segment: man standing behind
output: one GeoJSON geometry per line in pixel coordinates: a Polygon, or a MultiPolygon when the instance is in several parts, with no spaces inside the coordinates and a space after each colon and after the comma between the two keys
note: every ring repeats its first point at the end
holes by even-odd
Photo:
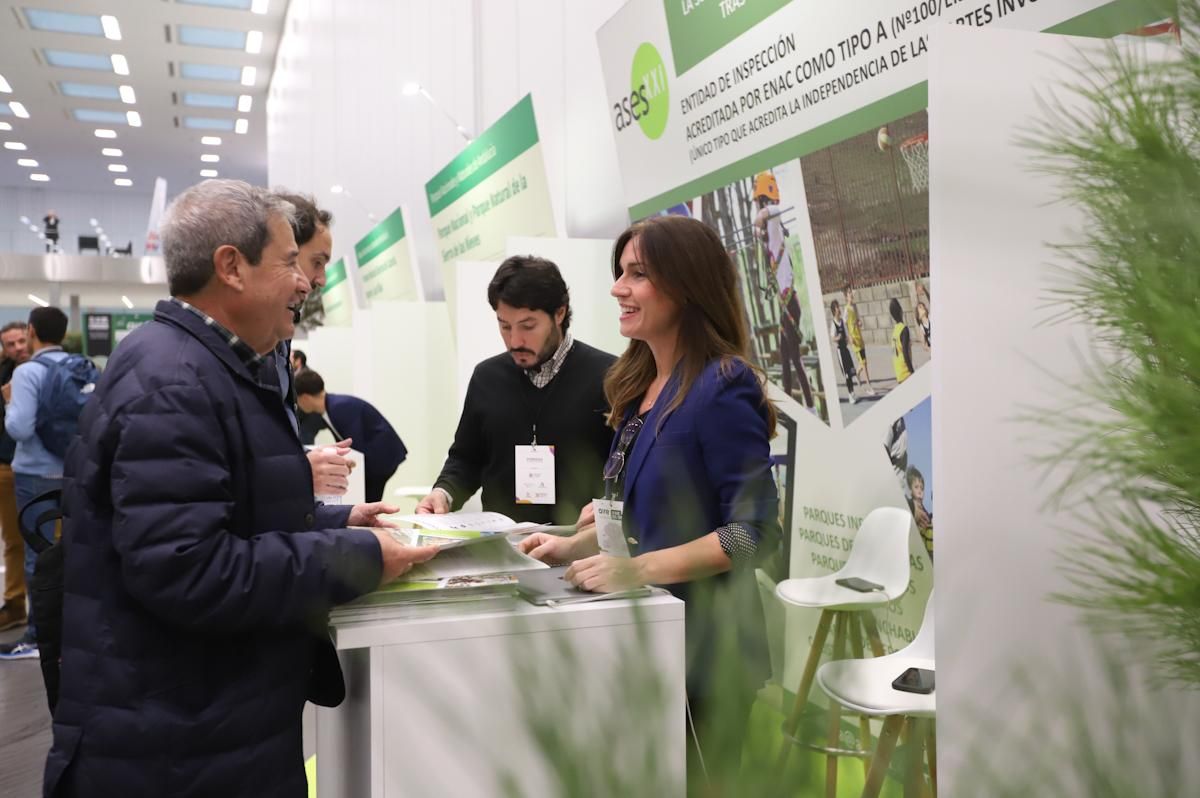
{"type": "Polygon", "coordinates": [[[0,632],[26,624],[26,587],[24,575],[24,544],[19,532],[14,478],[11,466],[16,444],[3,428],[4,411],[3,404],[8,402],[11,394],[11,379],[16,367],[28,360],[27,323],[11,322],[0,329],[3,358],[0,364],[0,389],[3,393],[3,401],[0,405],[0,533],[3,539],[4,583],[4,604],[0,611],[0,632]]]}
{"type": "MultiPolygon", "coordinates": [[[[298,266],[314,292],[319,293],[326,284],[326,268],[332,257],[332,213],[317,207],[312,197],[301,194],[277,192],[280,197],[295,208],[291,226],[299,252],[298,266]]],[[[306,353],[291,349],[291,340],[280,342],[270,357],[274,362],[274,371],[287,412],[295,424],[301,443],[310,444],[317,433],[323,428],[320,420],[303,413],[296,405],[293,380],[307,365],[306,353]]],[[[348,477],[354,463],[346,457],[352,442],[340,439],[336,446],[310,450],[307,455],[312,472],[314,495],[344,495],[348,486],[348,477]]],[[[297,324],[301,319],[301,309],[297,307],[293,320],[297,324]]]]}
{"type": "Polygon", "coordinates": [[[518,521],[566,524],[575,523],[580,513],[601,491],[603,466],[609,451],[613,431],[605,424],[604,374],[616,358],[572,338],[569,329],[571,314],[568,289],[555,263],[531,256],[513,256],[502,263],[488,287],[488,300],[495,313],[507,352],[478,363],[470,381],[455,438],[433,491],[418,504],[416,512],[441,513],[458,508],[482,485],[482,508],[502,513],[518,521]]]}
{"type": "Polygon", "coordinates": [[[314,503],[309,469],[266,356],[293,333],[293,314],[310,290],[296,263],[298,252],[290,225],[291,204],[240,181],[208,180],[181,193],[167,211],[161,230],[171,300],[158,302],[153,320],[134,331],[115,352],[80,420],[80,435],[67,456],[63,545],[65,560],[61,689],[44,779],[45,796],[124,796],[128,798],[305,795],[301,718],[305,699],[333,706],[344,697],[344,682],[327,631],[327,610],[375,588],[437,552],[433,547],[405,547],[381,529],[346,529],[347,525],[378,527],[389,505],[323,506],[314,503]]]}
{"type": "Polygon", "coordinates": [[[324,427],[329,429],[335,440],[352,439],[365,457],[365,497],[368,502],[381,501],[386,483],[407,456],[407,449],[393,427],[374,406],[362,399],[349,395],[327,394],[322,377],[311,369],[306,369],[294,378],[298,405],[304,413],[321,419],[324,427]]]}
{"type": "MultiPolygon", "coordinates": [[[[67,356],[61,345],[68,326],[68,319],[62,311],[53,307],[38,307],[31,310],[28,327],[28,340],[31,359],[16,369],[6,395],[10,396],[5,413],[5,431],[17,442],[12,464],[17,505],[23,507],[40,494],[61,488],[63,480],[63,459],[48,450],[37,433],[40,393],[52,370],[49,364],[64,360],[67,356]]],[[[31,617],[22,637],[13,643],[0,645],[0,660],[37,658],[36,629],[31,617]]],[[[36,553],[26,545],[24,555],[24,573],[27,589],[32,583],[36,553]]],[[[54,541],[56,523],[48,522],[39,527],[38,532],[49,541],[54,541]]],[[[29,511],[29,518],[35,518],[45,509],[51,509],[56,505],[47,502],[44,509],[40,505],[29,511]]]]}

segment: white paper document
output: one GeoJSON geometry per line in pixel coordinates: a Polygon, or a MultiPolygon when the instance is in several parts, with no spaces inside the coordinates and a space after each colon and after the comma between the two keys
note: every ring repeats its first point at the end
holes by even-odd
{"type": "MultiPolygon", "coordinates": [[[[402,581],[416,581],[512,572],[549,567],[543,563],[518,551],[503,536],[497,535],[468,546],[444,548],[432,559],[413,568],[402,577],[402,581]]],[[[405,542],[406,537],[417,539],[424,536],[416,530],[392,530],[393,536],[405,542]]]]}
{"type": "Polygon", "coordinates": [[[425,529],[450,531],[511,532],[537,528],[542,525],[528,522],[519,523],[501,513],[482,511],[484,512],[457,512],[442,514],[418,514],[391,516],[392,520],[408,523],[425,529]]]}

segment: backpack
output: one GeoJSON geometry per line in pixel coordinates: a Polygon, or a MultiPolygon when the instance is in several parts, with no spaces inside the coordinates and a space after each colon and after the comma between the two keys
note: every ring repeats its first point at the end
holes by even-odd
{"type": "Polygon", "coordinates": [[[83,408],[94,391],[99,375],[98,369],[89,359],[80,354],[71,354],[56,361],[43,358],[33,358],[30,362],[39,363],[49,369],[39,390],[35,431],[46,450],[55,457],[64,458],[69,444],[78,431],[78,420],[83,408]]]}

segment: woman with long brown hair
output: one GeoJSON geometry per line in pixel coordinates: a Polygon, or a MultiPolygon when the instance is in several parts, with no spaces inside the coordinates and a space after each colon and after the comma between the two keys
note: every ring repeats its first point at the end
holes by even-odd
{"type": "Polygon", "coordinates": [[[688,603],[688,698],[707,753],[738,744],[753,696],[767,672],[765,639],[752,566],[777,546],[780,536],[777,493],[771,472],[769,442],[775,428],[775,411],[765,394],[763,376],[748,360],[748,330],[739,300],[735,269],[716,232],[697,220],[677,216],[649,217],[631,226],[615,242],[612,265],[622,333],[632,341],[604,380],[611,424],[617,432],[605,471],[606,497],[596,503],[598,526],[589,525],[568,539],[535,533],[521,545],[524,551],[546,561],[573,562],[565,578],[587,590],[610,592],[644,584],[662,585],[688,603]],[[711,721],[712,709],[722,706],[720,729],[711,721]],[[606,533],[604,519],[622,519],[614,531],[606,533]],[[737,662],[732,672],[720,665],[737,662]]]}

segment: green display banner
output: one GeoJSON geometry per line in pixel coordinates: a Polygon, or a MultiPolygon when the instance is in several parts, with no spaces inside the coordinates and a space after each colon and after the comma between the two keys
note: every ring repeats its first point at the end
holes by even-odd
{"type": "Polygon", "coordinates": [[[349,279],[348,267],[345,258],[341,258],[327,269],[327,281],[321,293],[325,313],[323,322],[327,326],[350,326],[352,322],[353,306],[353,286],[349,279]]]}
{"type": "Polygon", "coordinates": [[[681,75],[689,69],[783,7],[789,4],[792,0],[663,0],[676,75],[681,75]]]}
{"type": "Polygon", "coordinates": [[[411,239],[406,236],[403,208],[398,208],[355,245],[356,260],[367,299],[406,301],[414,301],[422,298],[414,267],[415,261],[412,254],[411,239]]]}
{"type": "MultiPolygon", "coordinates": [[[[635,219],[690,200],[791,158],[800,157],[925,108],[930,35],[940,24],[995,25],[1024,30],[1104,37],[1135,30],[1163,13],[1154,0],[991,0],[974,3],[887,1],[820,4],[766,0],[629,0],[597,33],[608,106],[626,203],[635,219]]],[[[912,142],[896,140],[897,149],[912,142]]]]}
{"type": "Polygon", "coordinates": [[[154,319],[153,313],[113,313],[112,318],[112,331],[114,347],[130,333],[135,329],[154,319]]]}
{"type": "Polygon", "coordinates": [[[552,236],[556,233],[541,147],[538,138],[531,96],[527,95],[426,184],[426,194],[437,241],[438,258],[443,265],[459,260],[488,260],[502,257],[508,236],[552,236]]]}
{"type": "Polygon", "coordinates": [[[527,95],[428,182],[425,187],[431,216],[435,216],[529,149],[539,142],[531,95],[527,95]]]}

